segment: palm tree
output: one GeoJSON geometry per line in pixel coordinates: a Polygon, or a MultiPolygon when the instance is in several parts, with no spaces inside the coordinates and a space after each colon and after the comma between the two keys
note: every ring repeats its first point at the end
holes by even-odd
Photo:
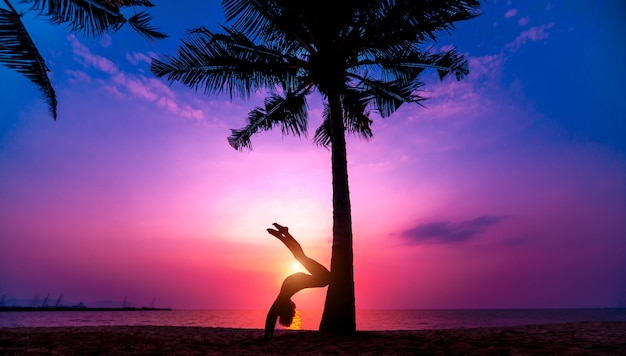
{"type": "Polygon", "coordinates": [[[317,90],[324,99],[323,122],[314,135],[314,142],[331,150],[333,197],[333,239],[331,263],[331,279],[319,330],[331,332],[352,332],[356,331],[355,312],[351,211],[349,195],[345,133],[350,132],[367,139],[372,136],[370,114],[374,112],[382,117],[388,117],[404,103],[420,103],[419,89],[424,84],[417,78],[426,68],[437,70],[441,79],[453,73],[459,81],[468,73],[468,62],[453,49],[437,53],[424,47],[426,43],[434,41],[440,32],[453,30],[455,22],[472,18],[478,14],[479,0],[407,0],[385,1],[380,0],[308,1],[273,0],[223,0],[226,19],[232,25],[223,27],[223,33],[215,33],[204,28],[192,30],[175,55],[153,60],[151,70],[157,76],[211,93],[226,93],[244,98],[259,90],[266,90],[269,94],[264,103],[250,112],[245,127],[233,131],[227,141],[236,149],[251,149],[251,135],[279,126],[283,134],[304,135],[307,131],[307,95],[317,90]]]}
{"type": "MultiPolygon", "coordinates": [[[[71,31],[89,36],[98,36],[108,32],[118,31],[125,23],[129,25],[142,36],[149,40],[154,40],[167,37],[149,24],[150,16],[144,12],[139,12],[127,19],[121,12],[122,7],[150,7],[155,5],[146,0],[22,0],[19,4],[30,4],[30,9],[37,12],[51,23],[61,25],[67,25],[71,31]]],[[[57,116],[57,101],[55,92],[48,77],[48,67],[23,23],[20,14],[9,0],[3,0],[8,9],[0,8],[0,63],[16,71],[38,86],[44,97],[52,117],[56,120],[57,116]]]]}

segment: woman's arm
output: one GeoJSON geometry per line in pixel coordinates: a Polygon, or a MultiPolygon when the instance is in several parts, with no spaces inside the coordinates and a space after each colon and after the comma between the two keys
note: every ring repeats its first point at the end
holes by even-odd
{"type": "Polygon", "coordinates": [[[266,319],[264,333],[264,337],[267,339],[271,338],[273,335],[277,318],[278,316],[274,309],[275,303],[274,303],[268,312],[266,319]]]}

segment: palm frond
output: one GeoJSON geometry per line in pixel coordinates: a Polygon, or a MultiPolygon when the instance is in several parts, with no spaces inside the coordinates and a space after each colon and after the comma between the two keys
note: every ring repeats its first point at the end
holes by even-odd
{"type": "Polygon", "coordinates": [[[435,53],[428,51],[422,52],[414,48],[403,51],[399,54],[394,54],[390,56],[376,58],[372,60],[366,60],[359,63],[359,65],[380,65],[381,69],[397,78],[403,78],[408,79],[412,77],[416,78],[424,69],[432,69],[437,71],[441,80],[450,74],[454,74],[457,80],[462,80],[469,72],[468,63],[464,56],[460,54],[454,49],[439,53],[435,53]]]}
{"type": "Polygon", "coordinates": [[[383,51],[393,51],[397,52],[408,43],[413,44],[422,43],[426,41],[435,41],[438,34],[443,31],[452,31],[455,22],[471,19],[479,15],[480,0],[448,0],[444,1],[432,0],[416,1],[412,0],[378,1],[363,1],[364,11],[360,12],[358,23],[363,24],[360,29],[363,49],[383,51]]]}
{"type": "Polygon", "coordinates": [[[425,99],[416,92],[424,84],[416,80],[406,80],[405,78],[391,81],[387,81],[364,77],[356,77],[360,81],[359,88],[367,98],[368,101],[382,117],[388,117],[392,114],[404,103],[419,103],[425,99]]]}
{"type": "Polygon", "coordinates": [[[146,39],[150,41],[153,41],[165,38],[168,36],[160,32],[153,26],[148,23],[151,21],[151,16],[144,12],[140,12],[133,16],[128,19],[128,24],[136,31],[146,39]]]}
{"type": "Polygon", "coordinates": [[[322,124],[317,128],[313,138],[313,142],[317,145],[322,147],[329,148],[331,144],[331,136],[330,131],[331,133],[330,118],[330,111],[328,105],[324,103],[324,109],[322,114],[323,120],[322,124]]]}
{"type": "Polygon", "coordinates": [[[104,0],[105,2],[118,7],[132,7],[137,6],[150,7],[154,7],[153,3],[147,0],[104,0]]]}
{"type": "Polygon", "coordinates": [[[462,80],[465,76],[469,74],[469,66],[468,62],[463,55],[459,54],[455,49],[442,53],[436,56],[435,65],[438,73],[441,80],[443,80],[447,75],[454,74],[457,80],[462,80]]]}
{"type": "Polygon", "coordinates": [[[57,115],[57,101],[55,92],[47,75],[48,69],[43,58],[40,54],[23,24],[19,15],[17,12],[0,8],[0,63],[14,70],[23,75],[37,86],[42,93],[47,104],[51,115],[56,121],[57,115]]]}
{"type": "MultiPolygon", "coordinates": [[[[373,135],[371,128],[372,121],[369,116],[368,103],[370,99],[365,92],[360,91],[353,89],[348,89],[342,96],[342,109],[345,131],[368,141],[373,135]]],[[[331,144],[330,129],[330,110],[326,104],[323,113],[323,122],[316,130],[313,140],[316,145],[328,148],[331,144]]]]}
{"type": "Polygon", "coordinates": [[[450,74],[454,74],[457,80],[462,80],[469,72],[468,63],[464,56],[460,54],[454,49],[439,53],[412,51],[408,51],[403,54],[385,58],[379,58],[373,62],[380,65],[384,70],[393,72],[397,74],[402,73],[405,75],[416,75],[425,69],[433,69],[437,71],[441,80],[450,74]]]}
{"type": "Polygon", "coordinates": [[[88,36],[99,36],[108,32],[115,32],[127,23],[141,35],[150,40],[160,39],[167,36],[148,24],[150,18],[141,12],[126,20],[120,9],[124,7],[149,7],[154,6],[150,1],[142,0],[25,0],[26,3],[31,3],[33,9],[39,11],[41,15],[47,16],[52,23],[67,25],[71,31],[88,36]]]}
{"type": "Polygon", "coordinates": [[[47,16],[52,23],[67,25],[71,31],[88,36],[99,36],[107,32],[114,32],[120,29],[126,22],[126,20],[120,11],[119,7],[112,3],[104,1],[82,0],[27,0],[32,4],[32,8],[40,12],[41,15],[47,16]]]}
{"type": "MultiPolygon", "coordinates": [[[[275,0],[223,0],[224,13],[227,20],[233,27],[252,40],[268,44],[275,44],[288,52],[300,51],[310,53],[314,52],[308,30],[302,17],[303,12],[296,9],[307,2],[283,2],[275,0]]],[[[315,5],[319,7],[319,2],[315,5]]]]}
{"type": "Polygon", "coordinates": [[[373,135],[371,128],[372,121],[369,117],[370,113],[368,109],[369,100],[368,93],[354,89],[349,89],[344,92],[342,96],[342,103],[344,119],[344,124],[346,131],[368,141],[373,135]]]}
{"type": "Polygon", "coordinates": [[[271,6],[271,2],[267,1],[253,0],[223,0],[222,3],[225,17],[228,22],[232,22],[234,27],[247,34],[253,33],[258,30],[266,28],[272,25],[273,20],[276,16],[276,6],[271,6]]]}
{"type": "Polygon", "coordinates": [[[251,136],[260,131],[267,131],[277,126],[279,126],[283,135],[291,134],[295,136],[299,136],[306,135],[308,114],[306,96],[309,90],[304,88],[299,92],[294,94],[288,93],[283,97],[277,94],[273,94],[266,98],[264,103],[264,107],[257,107],[248,114],[248,123],[244,128],[237,130],[233,129],[228,139],[229,144],[235,149],[240,150],[245,148],[252,149],[251,140],[251,136]]]}
{"type": "Polygon", "coordinates": [[[151,71],[158,77],[165,77],[171,82],[178,81],[189,87],[196,89],[202,88],[205,93],[227,93],[232,97],[236,95],[245,98],[258,89],[280,85],[285,85],[287,90],[296,87],[298,69],[278,50],[253,43],[244,36],[239,36],[234,32],[230,34],[215,34],[205,29],[201,28],[193,31],[180,47],[176,56],[165,56],[161,59],[152,59],[151,71]]]}

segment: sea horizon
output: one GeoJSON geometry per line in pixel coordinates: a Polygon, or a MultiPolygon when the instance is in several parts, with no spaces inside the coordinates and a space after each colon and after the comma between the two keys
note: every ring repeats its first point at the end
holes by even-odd
{"type": "MultiPolygon", "coordinates": [[[[413,330],[493,327],[595,321],[626,321],[626,308],[519,308],[511,309],[498,308],[494,309],[357,309],[357,330],[413,330]]],[[[0,312],[0,327],[50,327],[111,326],[166,326],[211,327],[253,329],[263,329],[267,310],[228,310],[224,309],[216,310],[137,310],[130,311],[50,311],[0,312]]],[[[300,330],[317,330],[321,319],[322,310],[298,310],[294,322],[289,329],[300,330]]]]}

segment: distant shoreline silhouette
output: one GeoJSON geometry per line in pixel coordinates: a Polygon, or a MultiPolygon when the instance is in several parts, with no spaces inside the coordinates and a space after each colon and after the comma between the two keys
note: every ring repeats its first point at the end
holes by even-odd
{"type": "Polygon", "coordinates": [[[267,229],[268,233],[278,238],[292,253],[297,261],[299,261],[311,274],[299,272],[286,277],[282,284],[279,294],[269,310],[266,319],[264,335],[266,339],[272,338],[277,318],[280,324],[284,326],[291,326],[295,313],[295,303],[290,299],[294,294],[303,289],[308,288],[324,287],[328,285],[330,280],[330,273],[328,269],[316,261],[306,256],[301,246],[289,232],[288,227],[273,223],[273,225],[276,229],[267,229]]]}

